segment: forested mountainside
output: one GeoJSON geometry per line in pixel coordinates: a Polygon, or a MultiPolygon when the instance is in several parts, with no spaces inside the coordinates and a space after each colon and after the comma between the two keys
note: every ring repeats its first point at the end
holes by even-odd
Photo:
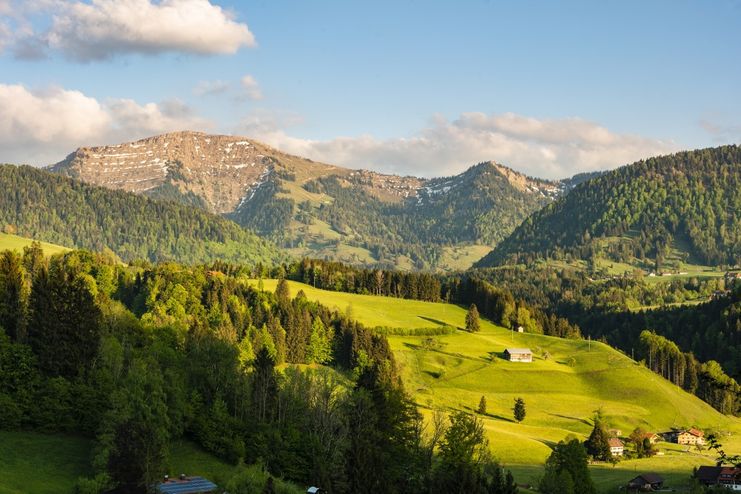
{"type": "Polygon", "coordinates": [[[286,258],[277,247],[228,220],[200,209],[166,201],[156,201],[130,193],[87,184],[46,171],[26,166],[1,165],[0,171],[0,216],[0,225],[13,233],[66,246],[87,248],[100,251],[109,249],[122,259],[173,260],[188,263],[225,259],[237,262],[258,262],[273,263],[286,258]]]}
{"type": "Polygon", "coordinates": [[[247,138],[188,132],[176,132],[124,144],[79,149],[63,161],[53,166],[53,171],[106,187],[144,194],[154,198],[175,200],[222,214],[276,241],[297,256],[321,257],[355,264],[405,268],[468,268],[472,252],[480,257],[490,247],[504,238],[527,216],[591,175],[585,174],[560,182],[550,182],[529,178],[496,163],[482,163],[455,177],[432,179],[398,176],[332,166],[289,155],[247,138]]]}
{"type": "Polygon", "coordinates": [[[659,271],[669,251],[678,252],[687,260],[713,265],[733,265],[741,262],[741,148],[732,145],[687,152],[647,159],[615,170],[575,187],[572,192],[534,214],[520,225],[513,234],[476,264],[481,267],[531,261],[537,258],[563,258],[570,257],[588,259],[597,254],[622,262],[650,260],[659,271]],[[601,237],[607,237],[610,241],[600,242],[601,237]]]}
{"type": "Polygon", "coordinates": [[[318,179],[306,184],[304,188],[310,192],[333,197],[333,202],[315,207],[306,203],[299,204],[301,210],[327,224],[335,231],[345,233],[348,243],[369,250],[377,260],[390,260],[399,255],[405,255],[411,258],[418,269],[438,265],[443,245],[497,244],[531,212],[548,203],[559,192],[554,188],[548,190],[550,196],[527,186],[526,179],[493,163],[488,162],[479,164],[458,176],[427,181],[414,197],[398,202],[385,202],[360,187],[347,186],[348,179],[332,176],[318,179]],[[516,176],[523,181],[520,185],[512,182],[516,176]]]}

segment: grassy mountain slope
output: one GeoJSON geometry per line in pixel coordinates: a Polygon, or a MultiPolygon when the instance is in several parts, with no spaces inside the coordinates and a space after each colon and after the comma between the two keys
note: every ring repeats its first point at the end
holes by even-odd
{"type": "MultiPolygon", "coordinates": [[[[0,233],[0,251],[8,250],[12,250],[20,252],[22,251],[24,247],[30,246],[34,240],[32,239],[26,238],[4,233],[0,233]]],[[[69,251],[69,248],[58,245],[45,242],[41,242],[41,247],[46,255],[52,255],[69,251]]]]}
{"type": "Polygon", "coordinates": [[[0,194],[0,225],[11,225],[20,235],[57,244],[99,250],[110,249],[124,260],[137,259],[162,260],[175,259],[185,262],[203,262],[216,259],[230,260],[236,262],[273,262],[283,258],[283,254],[274,246],[230,221],[202,210],[170,202],[159,202],[132,194],[90,185],[28,166],[1,165],[0,170],[0,189],[11,193],[0,194]]]}
{"type": "MultiPolygon", "coordinates": [[[[596,342],[562,339],[539,335],[514,333],[482,320],[482,332],[472,334],[460,331],[454,334],[435,336],[433,346],[423,344],[426,337],[388,336],[400,366],[405,384],[423,410],[475,410],[482,395],[487,398],[488,408],[485,423],[494,453],[506,463],[541,464],[550,452],[549,445],[573,433],[582,437],[589,433],[591,426],[589,422],[594,410],[601,407],[612,427],[622,429],[626,435],[637,426],[659,432],[674,427],[695,425],[733,433],[723,441],[730,451],[741,451],[741,420],[722,415],[696,397],[685,392],[609,346],[596,342]],[[537,357],[532,364],[512,363],[500,358],[505,347],[531,347],[537,357]],[[521,424],[513,423],[511,407],[515,397],[523,397],[527,404],[527,419],[521,424]]],[[[325,291],[290,281],[292,295],[303,289],[309,299],[317,300],[328,306],[350,311],[354,318],[367,325],[406,328],[436,327],[444,324],[463,328],[466,311],[455,305],[325,291]]],[[[681,454],[665,443],[666,455],[677,458],[671,464],[694,461],[704,464],[711,460],[707,457],[681,454]]],[[[660,467],[659,460],[640,460],[639,468],[660,467]]],[[[265,290],[275,290],[276,280],[263,280],[265,290]]]]}
{"type": "Polygon", "coordinates": [[[519,226],[513,234],[476,264],[481,267],[533,260],[537,258],[587,258],[602,254],[613,260],[630,263],[649,260],[660,270],[667,256],[678,253],[680,260],[712,265],[738,263],[741,258],[741,149],[737,146],[724,146],[652,158],[623,167],[581,184],[566,196],[534,214],[519,226]]]}
{"type": "Polygon", "coordinates": [[[98,185],[142,194],[157,199],[167,199],[221,214],[277,242],[295,255],[325,258],[361,265],[380,265],[405,269],[421,268],[464,269],[471,265],[471,260],[505,237],[528,215],[587,176],[559,183],[533,179],[491,162],[480,164],[458,176],[432,179],[382,174],[363,170],[352,170],[293,156],[244,137],[211,135],[194,132],[176,132],[122,144],[79,149],[52,167],[52,171],[98,185]]]}

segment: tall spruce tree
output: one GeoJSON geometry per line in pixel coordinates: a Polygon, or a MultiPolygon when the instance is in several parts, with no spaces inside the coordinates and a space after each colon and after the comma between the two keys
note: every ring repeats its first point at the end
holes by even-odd
{"type": "Polygon", "coordinates": [[[523,399],[518,397],[515,401],[513,409],[513,414],[515,419],[518,423],[522,422],[525,418],[526,414],[526,410],[525,403],[523,399]]]}
{"type": "Polygon", "coordinates": [[[475,304],[471,304],[467,313],[465,321],[466,326],[466,330],[470,332],[476,332],[480,331],[480,318],[478,310],[475,304]]]}
{"type": "Polygon", "coordinates": [[[25,271],[23,267],[22,257],[16,253],[10,250],[0,253],[0,327],[5,329],[7,335],[14,341],[23,341],[25,337],[25,329],[28,294],[25,271]]]}
{"type": "Polygon", "coordinates": [[[53,376],[74,377],[85,371],[91,365],[99,347],[100,337],[100,321],[101,313],[90,290],[90,278],[83,275],[74,268],[66,265],[64,258],[55,258],[48,269],[41,269],[32,287],[30,301],[30,320],[28,330],[28,340],[38,359],[40,368],[46,373],[53,376]]]}
{"type": "Polygon", "coordinates": [[[588,457],[585,448],[576,438],[568,442],[562,441],[556,446],[546,462],[545,473],[539,485],[539,491],[545,494],[595,494],[596,490],[588,469],[588,457]]]}
{"type": "Polygon", "coordinates": [[[594,425],[591,433],[585,443],[585,445],[587,452],[593,459],[603,461],[608,461],[611,457],[609,442],[609,436],[601,413],[597,411],[594,417],[594,425]]]}

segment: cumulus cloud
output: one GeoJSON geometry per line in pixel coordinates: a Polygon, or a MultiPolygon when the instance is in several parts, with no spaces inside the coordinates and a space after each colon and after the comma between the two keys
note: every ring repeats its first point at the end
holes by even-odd
{"type": "Polygon", "coordinates": [[[263,96],[262,92],[258,83],[254,77],[250,75],[246,75],[242,77],[240,82],[244,97],[251,100],[261,100],[263,96]]]}
{"type": "Polygon", "coordinates": [[[56,88],[34,91],[20,85],[10,85],[0,84],[0,162],[23,163],[42,165],[56,162],[78,147],[126,141],[168,131],[188,129],[206,129],[210,127],[210,123],[193,114],[189,107],[177,100],[142,105],[130,99],[117,99],[101,102],[78,91],[56,88]]]}
{"type": "MultiPolygon", "coordinates": [[[[43,46],[59,51],[69,58],[80,61],[103,60],[125,53],[156,54],[166,52],[173,52],[206,55],[232,54],[244,46],[255,46],[255,38],[245,23],[238,22],[231,13],[207,0],[94,0],[90,2],[76,1],[36,0],[18,8],[19,24],[23,23],[23,16],[46,14],[51,16],[50,28],[43,34],[15,33],[18,40],[26,39],[26,45],[43,46]]],[[[17,51],[16,56],[23,57],[25,51],[17,51]]]]}
{"type": "Polygon", "coordinates": [[[476,113],[464,113],[452,121],[439,116],[433,118],[429,125],[412,136],[401,138],[379,139],[369,135],[342,137],[324,141],[301,139],[289,136],[284,127],[251,121],[244,122],[241,129],[253,136],[283,150],[320,161],[356,168],[365,168],[387,172],[431,177],[456,174],[478,162],[491,160],[506,165],[531,176],[554,179],[567,177],[579,172],[609,169],[643,158],[676,150],[677,144],[629,134],[617,133],[595,123],[580,118],[538,119],[511,113],[494,114],[476,113]]]}

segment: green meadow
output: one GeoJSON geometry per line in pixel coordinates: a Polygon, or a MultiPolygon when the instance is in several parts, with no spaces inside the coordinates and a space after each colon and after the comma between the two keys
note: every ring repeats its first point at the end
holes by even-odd
{"type": "MultiPolygon", "coordinates": [[[[0,233],[0,251],[8,250],[12,250],[20,252],[25,247],[30,246],[34,239],[32,239],[4,233],[0,233]]],[[[42,249],[46,255],[52,255],[63,252],[69,251],[71,249],[54,244],[43,242],[41,242],[42,249]]]]}
{"type": "MultiPolygon", "coordinates": [[[[0,494],[72,494],[78,478],[92,475],[89,465],[93,454],[93,442],[82,437],[57,434],[45,434],[29,432],[12,432],[0,431],[0,494]]],[[[191,442],[182,440],[171,443],[168,466],[170,475],[175,476],[181,473],[203,476],[223,486],[236,479],[252,478],[263,482],[265,475],[260,466],[231,465],[207,453],[191,442]]],[[[278,481],[283,493],[302,494],[304,490],[292,484],[278,481]]]]}
{"type": "MultiPolygon", "coordinates": [[[[563,339],[541,335],[518,333],[482,320],[482,331],[473,334],[462,331],[425,341],[425,337],[389,336],[406,386],[424,414],[429,416],[433,411],[475,410],[482,395],[487,399],[487,414],[482,416],[493,453],[515,473],[518,482],[528,483],[536,480],[553,444],[572,434],[583,439],[590,433],[594,410],[601,409],[611,428],[620,429],[625,437],[637,426],[650,431],[664,432],[673,427],[695,426],[720,433],[727,452],[741,452],[741,419],[722,415],[701,400],[658,376],[615,349],[599,342],[563,339]],[[529,347],[536,357],[532,363],[509,362],[501,356],[506,347],[529,347]],[[516,423],[512,416],[513,401],[520,396],[526,401],[527,416],[522,423],[516,423]]],[[[307,297],[342,311],[350,311],[354,318],[370,327],[383,326],[399,328],[433,327],[444,324],[463,328],[466,310],[456,305],[326,291],[289,281],[292,296],[302,289],[307,297]]],[[[610,490],[643,471],[658,471],[680,488],[695,466],[712,463],[713,457],[709,452],[687,451],[668,443],[658,443],[662,455],[649,459],[624,461],[617,465],[594,465],[593,474],[601,490],[610,490]]],[[[263,280],[264,290],[274,291],[277,280],[263,280]]]]}

